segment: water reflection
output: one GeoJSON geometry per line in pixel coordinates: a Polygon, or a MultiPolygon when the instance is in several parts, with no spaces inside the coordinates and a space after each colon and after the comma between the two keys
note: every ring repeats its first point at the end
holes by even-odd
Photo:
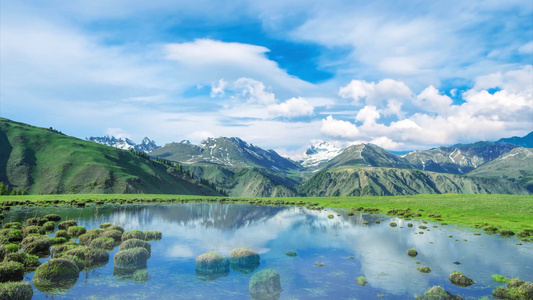
{"type": "MultiPolygon", "coordinates": [[[[251,276],[262,270],[272,268],[280,275],[283,291],[280,298],[375,298],[377,294],[385,294],[388,299],[412,298],[414,294],[422,294],[432,285],[440,285],[453,294],[476,297],[490,295],[496,284],[489,278],[493,273],[533,281],[533,244],[515,245],[517,239],[486,235],[476,236],[469,230],[437,224],[426,224],[430,231],[417,228],[422,223],[411,221],[413,227],[407,227],[407,221],[383,216],[358,213],[349,217],[342,210],[313,211],[296,207],[258,207],[240,204],[223,204],[190,203],[186,204],[109,206],[83,208],[58,207],[42,208],[28,213],[28,209],[15,209],[5,214],[8,221],[20,221],[24,215],[40,216],[50,213],[60,214],[64,219],[76,219],[80,225],[93,228],[104,222],[120,225],[126,230],[160,230],[163,235],[163,240],[152,242],[152,255],[148,262],[150,277],[146,283],[123,281],[113,276],[114,265],[110,263],[90,273],[83,283],[77,282],[73,288],[61,295],[66,298],[91,297],[123,298],[128,296],[140,298],[225,299],[223,298],[246,299],[250,297],[248,289],[251,276]],[[232,270],[214,277],[198,274],[195,265],[195,258],[206,252],[215,252],[227,258],[231,250],[244,247],[251,249],[260,254],[260,265],[245,271],[230,266],[232,270]],[[466,288],[453,286],[447,279],[452,271],[460,271],[478,283],[466,288]],[[420,265],[431,267],[432,273],[422,274],[416,269],[420,265]],[[360,276],[366,277],[367,286],[360,286],[355,279],[360,276]],[[414,258],[406,255],[409,248],[415,248],[419,255],[414,258]],[[294,250],[299,255],[291,258],[285,254],[294,250]],[[390,220],[396,222],[398,227],[389,227],[390,220]],[[321,267],[314,266],[317,262],[325,265],[321,267]],[[380,220],[382,224],[375,224],[374,220],[380,220]],[[333,220],[327,217],[333,213],[333,220]]],[[[43,294],[35,293],[34,299],[44,298],[43,294]]],[[[115,256],[116,248],[109,254],[115,256]]]]}

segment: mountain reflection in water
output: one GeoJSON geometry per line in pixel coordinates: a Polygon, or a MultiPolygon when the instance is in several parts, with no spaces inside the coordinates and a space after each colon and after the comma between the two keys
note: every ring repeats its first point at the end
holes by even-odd
{"type": "MultiPolygon", "coordinates": [[[[80,273],[80,278],[73,288],[60,295],[54,295],[54,299],[105,297],[111,299],[135,298],[232,299],[249,299],[248,284],[253,273],[231,272],[226,276],[206,281],[195,277],[195,258],[204,253],[213,251],[227,257],[232,249],[247,247],[259,253],[262,260],[257,270],[271,268],[280,274],[282,291],[280,299],[307,299],[315,297],[324,299],[375,298],[377,294],[385,294],[387,299],[403,299],[422,294],[433,285],[439,285],[453,294],[469,297],[489,296],[498,285],[490,278],[493,273],[533,281],[533,246],[530,242],[518,247],[516,238],[502,238],[492,235],[475,236],[470,229],[428,223],[425,231],[417,227],[423,223],[384,216],[359,213],[349,217],[344,210],[315,211],[297,207],[258,207],[245,204],[188,203],[184,204],[107,205],[98,207],[96,223],[94,206],[82,209],[67,207],[31,208],[16,208],[6,214],[5,222],[20,221],[29,215],[59,214],[64,220],[72,218],[88,228],[106,222],[123,226],[125,230],[160,230],[163,234],[163,240],[151,242],[152,254],[148,262],[149,281],[138,283],[113,277],[113,255],[118,251],[118,247],[109,253],[111,258],[108,264],[92,271],[80,273]],[[465,288],[452,285],[447,278],[452,271],[460,271],[477,282],[474,286],[465,288]],[[417,266],[429,266],[433,272],[424,275],[417,270],[417,266]],[[406,255],[409,248],[415,248],[419,254],[414,258],[406,255]],[[368,284],[363,287],[355,279],[364,275],[368,284]],[[297,257],[287,257],[286,251],[296,251],[297,257]],[[399,226],[389,227],[389,221],[395,221],[399,226]],[[408,222],[414,223],[412,228],[407,227],[408,222]],[[382,224],[373,223],[378,218],[382,224]],[[323,267],[314,266],[318,261],[323,267]],[[327,217],[333,213],[333,220],[327,217]]],[[[47,296],[34,289],[34,299],[43,299],[47,296]]]]}

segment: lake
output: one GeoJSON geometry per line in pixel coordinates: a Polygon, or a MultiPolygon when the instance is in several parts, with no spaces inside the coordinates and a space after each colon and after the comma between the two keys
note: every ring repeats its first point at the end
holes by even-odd
{"type": "MultiPolygon", "coordinates": [[[[503,285],[492,280],[490,275],[497,274],[533,282],[533,243],[518,245],[519,239],[486,234],[474,235],[475,229],[410,220],[406,221],[400,218],[356,212],[349,217],[346,210],[329,209],[318,211],[294,206],[280,207],[242,204],[194,203],[142,204],[92,206],[81,208],[67,206],[35,207],[15,207],[5,214],[5,223],[53,213],[60,215],[63,220],[74,219],[88,230],[106,222],[121,226],[126,230],[158,230],[162,232],[162,240],[150,242],[152,251],[147,267],[149,279],[143,283],[113,275],[113,255],[118,251],[118,247],[109,252],[110,260],[106,265],[89,271],[82,271],[76,283],[64,293],[53,295],[53,299],[250,299],[248,288],[251,275],[262,269],[273,269],[279,274],[282,288],[280,299],[377,299],[382,296],[386,299],[412,299],[436,284],[453,294],[459,294],[465,299],[478,299],[483,296],[490,296],[495,288],[503,285]],[[195,273],[195,258],[211,250],[229,258],[230,250],[246,246],[260,254],[260,265],[254,272],[245,274],[234,270],[215,279],[207,280],[195,273]],[[448,278],[452,271],[460,271],[477,283],[469,287],[461,287],[451,284],[448,278]],[[421,266],[431,267],[431,273],[422,273],[416,269],[421,266]],[[419,256],[409,257],[406,251],[415,247],[419,256]],[[367,284],[362,286],[356,281],[358,276],[365,276],[367,284]],[[297,256],[292,257],[285,255],[289,251],[297,252],[297,256]],[[391,220],[397,223],[397,227],[390,227],[391,220]],[[428,229],[419,229],[420,224],[428,229]]],[[[47,295],[34,288],[34,299],[51,299],[47,295]]],[[[25,273],[25,280],[31,281],[33,273],[25,273]]]]}

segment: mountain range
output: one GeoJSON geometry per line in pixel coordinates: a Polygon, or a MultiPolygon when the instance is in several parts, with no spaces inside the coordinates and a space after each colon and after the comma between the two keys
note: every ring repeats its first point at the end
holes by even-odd
{"type": "Polygon", "coordinates": [[[148,153],[159,148],[154,141],[149,139],[150,138],[145,137],[140,144],[137,144],[131,140],[127,138],[124,139],[120,138],[117,139],[115,136],[107,136],[101,137],[94,137],[86,138],[86,140],[109,146],[120,149],[127,150],[134,149],[132,150],[148,153]]]}
{"type": "Polygon", "coordinates": [[[102,138],[92,137],[87,141],[63,135],[48,129],[40,128],[0,118],[0,180],[12,187],[29,189],[30,193],[158,193],[220,195],[256,197],[363,195],[403,195],[423,193],[478,193],[523,194],[533,193],[533,170],[531,149],[524,148],[519,145],[530,145],[533,134],[520,138],[515,137],[494,142],[482,142],[466,145],[457,145],[412,152],[399,156],[372,144],[360,144],[340,149],[327,142],[318,142],[310,147],[301,161],[297,162],[281,156],[272,150],[265,150],[235,137],[210,138],[197,145],[184,141],[159,147],[146,137],[140,145],[147,145],[143,149],[131,141],[107,136],[102,138]],[[95,141],[106,145],[90,142],[95,141]]]}

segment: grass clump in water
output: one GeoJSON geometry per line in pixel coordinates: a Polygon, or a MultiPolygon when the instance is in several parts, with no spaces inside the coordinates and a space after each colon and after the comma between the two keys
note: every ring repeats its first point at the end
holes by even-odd
{"type": "Polygon", "coordinates": [[[86,233],[86,228],[82,226],[72,226],[68,227],[67,231],[71,236],[76,237],[80,236],[81,235],[86,233]]]}
{"type": "Polygon", "coordinates": [[[296,257],[297,255],[297,253],[293,251],[290,251],[286,252],[286,255],[290,257],[296,257]]]}
{"type": "Polygon", "coordinates": [[[22,263],[14,261],[5,261],[0,263],[0,282],[15,281],[19,281],[23,280],[24,270],[24,266],[22,263]]]}
{"type": "Polygon", "coordinates": [[[161,231],[145,231],[145,240],[149,241],[152,240],[160,240],[162,239],[162,235],[161,231]]]}
{"type": "Polygon", "coordinates": [[[77,222],[74,220],[65,220],[67,221],[60,222],[58,225],[58,229],[61,230],[66,230],[70,227],[75,226],[77,226],[77,222]]]}
{"type": "Polygon", "coordinates": [[[408,255],[412,257],[416,257],[418,254],[418,253],[415,248],[412,248],[408,250],[407,253],[408,255]]]}
{"type": "Polygon", "coordinates": [[[431,269],[430,268],[425,266],[424,267],[420,266],[422,267],[417,267],[417,271],[418,270],[423,273],[430,273],[431,271],[431,269]]]}
{"type": "Polygon", "coordinates": [[[145,233],[139,230],[131,230],[133,231],[124,232],[122,235],[122,241],[125,241],[130,239],[134,239],[145,240],[145,233]]]}
{"type": "Polygon", "coordinates": [[[33,290],[29,282],[23,281],[18,282],[6,282],[0,284],[0,299],[7,299],[26,300],[30,300],[33,295],[33,290]]]}
{"type": "Polygon", "coordinates": [[[366,278],[363,276],[359,276],[361,277],[357,277],[356,279],[359,285],[364,286],[367,284],[366,278]]]}
{"type": "Polygon", "coordinates": [[[452,284],[460,286],[465,287],[469,286],[475,283],[473,280],[467,277],[460,272],[455,271],[454,273],[453,271],[449,277],[449,279],[452,284]]]}
{"type": "Polygon", "coordinates": [[[263,269],[253,274],[250,280],[249,285],[249,292],[251,299],[278,299],[282,291],[280,279],[280,275],[272,269],[263,269]]]}
{"type": "Polygon", "coordinates": [[[147,269],[139,269],[134,272],[132,277],[134,281],[140,282],[144,282],[148,280],[149,279],[149,275],[148,274],[147,269]]]}

